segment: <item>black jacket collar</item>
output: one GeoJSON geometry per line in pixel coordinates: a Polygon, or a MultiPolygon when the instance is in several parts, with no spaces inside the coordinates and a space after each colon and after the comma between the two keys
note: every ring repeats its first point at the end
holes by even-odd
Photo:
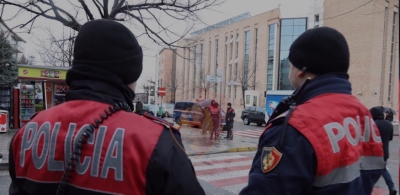
{"type": "Polygon", "coordinates": [[[349,95],[353,94],[350,92],[352,91],[351,84],[348,79],[349,78],[347,74],[328,74],[320,76],[319,76],[313,79],[305,86],[304,85],[304,90],[298,96],[297,101],[296,99],[297,104],[301,104],[319,95],[331,93],[349,94],[349,95]]]}
{"type": "Polygon", "coordinates": [[[66,94],[66,101],[77,100],[90,100],[108,104],[112,105],[117,103],[124,102],[128,104],[133,111],[133,104],[132,102],[135,96],[134,92],[127,86],[116,76],[112,74],[91,66],[78,65],[74,65],[73,68],[68,71],[66,81],[70,88],[66,94]]]}

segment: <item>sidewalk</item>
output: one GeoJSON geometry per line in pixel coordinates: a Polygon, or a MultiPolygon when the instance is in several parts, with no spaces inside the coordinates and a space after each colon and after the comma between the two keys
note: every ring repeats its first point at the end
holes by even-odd
{"type": "Polygon", "coordinates": [[[228,140],[221,138],[220,141],[216,140],[217,141],[210,141],[210,134],[201,135],[202,130],[197,128],[191,128],[186,126],[182,126],[180,130],[181,135],[182,139],[186,152],[189,156],[200,155],[221,153],[232,152],[238,152],[253,151],[257,150],[258,139],[239,136],[233,135],[233,140],[228,140]]]}
{"type": "Polygon", "coordinates": [[[3,157],[0,163],[0,170],[8,169],[8,163],[9,145],[11,140],[14,135],[17,131],[17,129],[11,129],[6,133],[0,133],[0,152],[3,156],[3,157]]]}
{"type": "MultiPolygon", "coordinates": [[[[399,153],[400,139],[398,136],[394,136],[392,141],[390,142],[389,143],[389,158],[387,164],[388,169],[389,167],[389,173],[390,173],[397,190],[399,191],[399,174],[398,176],[399,170],[398,172],[399,164],[399,153]]],[[[383,178],[381,177],[377,183],[376,182],[375,187],[386,190],[388,189],[386,183],[385,183],[383,178]]]]}

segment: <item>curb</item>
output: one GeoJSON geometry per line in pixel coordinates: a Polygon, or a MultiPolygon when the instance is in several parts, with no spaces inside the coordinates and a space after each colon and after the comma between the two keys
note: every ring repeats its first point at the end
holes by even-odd
{"type": "Polygon", "coordinates": [[[227,153],[236,152],[243,152],[256,151],[258,147],[235,147],[237,148],[232,148],[227,151],[227,153]]]}
{"type": "Polygon", "coordinates": [[[227,153],[240,152],[244,152],[257,151],[258,147],[237,147],[235,148],[229,148],[231,149],[216,152],[202,153],[187,154],[187,156],[192,156],[205,155],[216,154],[227,153]]]}

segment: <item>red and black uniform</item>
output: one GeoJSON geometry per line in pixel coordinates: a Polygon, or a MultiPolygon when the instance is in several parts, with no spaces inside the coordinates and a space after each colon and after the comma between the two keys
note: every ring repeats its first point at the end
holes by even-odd
{"type": "Polygon", "coordinates": [[[249,177],[249,183],[240,193],[241,195],[260,194],[301,195],[351,195],[358,194],[367,195],[371,194],[374,185],[379,178],[384,167],[382,145],[379,132],[369,111],[357,98],[351,95],[351,86],[346,77],[338,75],[326,75],[315,78],[305,86],[304,90],[296,101],[296,105],[290,114],[281,116],[273,120],[267,125],[265,133],[261,136],[258,148],[249,177]]]}
{"type": "Polygon", "coordinates": [[[12,182],[10,189],[10,195],[29,194],[54,195],[57,191],[65,169],[73,153],[79,153],[78,158],[74,161],[75,165],[65,189],[66,194],[126,194],[145,195],[180,194],[205,194],[196,177],[192,164],[184,151],[179,131],[167,128],[162,122],[151,119],[123,110],[115,112],[114,108],[109,107],[116,102],[127,102],[125,94],[121,93],[123,86],[111,81],[107,84],[100,81],[73,82],[71,87],[66,96],[67,102],[42,112],[35,117],[26,125],[17,132],[11,143],[9,169],[12,182]],[[75,147],[95,119],[102,122],[94,130],[82,147],[75,147]]]}

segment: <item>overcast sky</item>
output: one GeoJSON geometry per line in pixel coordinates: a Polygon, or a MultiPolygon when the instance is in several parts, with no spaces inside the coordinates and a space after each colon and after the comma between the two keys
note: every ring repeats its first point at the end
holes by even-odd
{"type": "MultiPolygon", "coordinates": [[[[253,16],[276,8],[280,5],[281,12],[284,17],[293,17],[301,14],[308,13],[309,1],[311,0],[227,0],[221,5],[213,8],[213,10],[204,10],[199,13],[199,15],[206,24],[211,25],[232,17],[248,12],[253,16]]],[[[139,80],[139,84],[151,77],[154,79],[155,75],[155,66],[156,62],[155,57],[158,46],[148,38],[143,36],[139,38],[139,43],[145,45],[146,49],[144,52],[144,69],[141,77],[139,80]]],[[[34,55],[37,61],[41,58],[36,54],[37,46],[33,43],[38,41],[37,37],[44,37],[47,35],[43,31],[38,28],[35,28],[31,34],[23,33],[18,34],[27,42],[25,45],[25,56],[34,55]]],[[[3,18],[4,20],[11,19],[5,23],[11,28],[27,21],[33,16],[28,13],[24,13],[12,19],[17,10],[16,8],[8,7],[5,11],[3,18]]],[[[39,18],[34,25],[35,27],[48,27],[57,34],[67,33],[70,31],[67,27],[63,27],[61,23],[44,18],[39,18]]],[[[175,24],[173,27],[175,33],[182,34],[185,29],[185,23],[181,22],[177,22],[170,19],[166,19],[162,16],[162,23],[175,24]]],[[[63,6],[68,10],[73,8],[70,5],[65,3],[65,0],[54,0],[58,4],[63,6]]],[[[140,29],[135,29],[131,26],[127,24],[128,28],[132,30],[135,35],[138,35],[142,33],[140,29]]],[[[206,26],[203,24],[198,24],[195,29],[200,29],[206,26]]],[[[15,29],[15,32],[21,32],[26,30],[19,29],[15,29]]],[[[128,0],[129,3],[138,2],[135,0],[128,0]]],[[[27,0],[14,0],[24,2],[27,0]]],[[[142,91],[139,86],[138,92],[142,91]]],[[[154,21],[151,25],[156,25],[154,21]]],[[[94,10],[93,10],[96,14],[98,13],[94,10]]]]}

